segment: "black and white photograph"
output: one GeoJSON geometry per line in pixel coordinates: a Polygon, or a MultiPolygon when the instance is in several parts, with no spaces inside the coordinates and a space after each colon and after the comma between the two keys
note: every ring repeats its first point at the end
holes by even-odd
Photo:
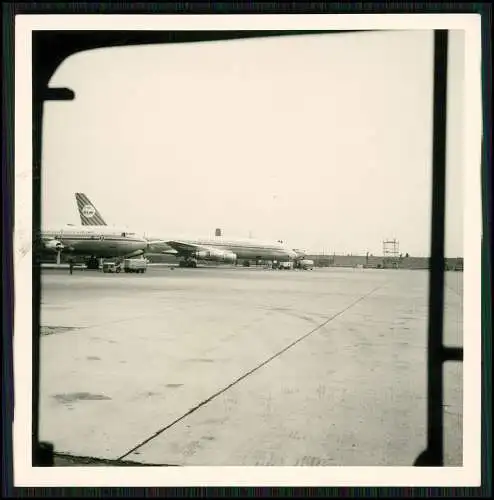
{"type": "MultiPolygon", "coordinates": [[[[418,462],[438,443],[440,464],[452,483],[465,471],[478,478],[480,458],[480,367],[480,334],[477,304],[469,315],[464,307],[464,273],[479,281],[480,213],[480,61],[476,16],[458,16],[440,39],[432,21],[413,24],[414,15],[392,28],[330,21],[325,29],[291,25],[294,31],[249,31],[248,19],[227,29],[206,28],[206,19],[199,20],[197,30],[183,19],[177,28],[143,28],[138,21],[106,28],[75,16],[57,23],[55,16],[21,44],[28,60],[15,71],[46,75],[46,89],[33,88],[41,100],[38,125],[39,181],[39,232],[31,242],[32,221],[16,226],[16,266],[29,274],[19,282],[30,286],[30,269],[39,270],[39,362],[31,367],[31,335],[31,315],[16,325],[16,378],[29,385],[33,369],[38,370],[37,400],[36,439],[53,447],[53,464],[61,474],[104,467],[109,471],[126,466],[119,478],[159,466],[160,476],[184,469],[228,467],[286,471],[284,478],[330,467],[369,467],[383,479],[394,466],[424,474],[418,462]],[[445,154],[443,283],[439,337],[447,357],[439,368],[438,391],[431,387],[430,349],[434,228],[436,139],[437,51],[442,40],[445,51],[445,154]],[[117,29],[162,31],[164,41],[91,45],[87,42],[117,29]],[[55,46],[62,56],[48,69],[34,55],[55,46]],[[441,413],[433,437],[429,421],[434,403],[441,413]],[[63,49],[79,36],[78,50],[63,49]],[[467,317],[475,321],[468,331],[463,326],[467,317]]],[[[26,181],[15,201],[31,217],[32,157],[23,151],[16,159],[16,178],[26,181]]],[[[15,126],[31,145],[31,108],[15,126]]],[[[16,99],[31,95],[31,84],[16,76],[16,85],[27,87],[16,99]]],[[[19,407],[31,411],[31,395],[19,407]]],[[[471,306],[480,292],[469,294],[471,306]]]]}

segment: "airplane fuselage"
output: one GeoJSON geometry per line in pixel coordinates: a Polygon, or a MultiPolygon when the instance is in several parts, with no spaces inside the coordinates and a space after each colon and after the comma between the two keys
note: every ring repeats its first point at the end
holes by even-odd
{"type": "Polygon", "coordinates": [[[190,245],[196,245],[200,247],[210,247],[225,252],[230,252],[236,255],[238,260],[288,260],[293,259],[296,255],[293,251],[280,244],[276,243],[259,242],[254,240],[229,240],[221,238],[187,239],[189,238],[181,239],[176,240],[190,245]]]}
{"type": "Polygon", "coordinates": [[[59,242],[64,246],[64,251],[76,255],[85,255],[97,257],[117,257],[143,254],[147,246],[147,241],[135,233],[117,230],[107,227],[85,226],[80,228],[74,227],[70,227],[54,230],[42,231],[41,238],[44,242],[55,241],[59,242]]]}

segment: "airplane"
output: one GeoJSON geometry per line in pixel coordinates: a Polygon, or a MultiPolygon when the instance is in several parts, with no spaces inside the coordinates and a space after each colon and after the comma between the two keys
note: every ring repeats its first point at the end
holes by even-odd
{"type": "MultiPolygon", "coordinates": [[[[180,259],[178,267],[187,267],[196,268],[198,260],[206,260],[227,263],[236,265],[238,260],[242,260],[247,267],[252,259],[258,262],[262,260],[277,261],[291,261],[301,257],[300,253],[286,247],[280,242],[267,242],[249,239],[226,240],[219,236],[214,238],[182,238],[176,239],[154,238],[146,238],[148,243],[147,253],[171,254],[180,259]]],[[[76,193],[75,195],[82,225],[87,227],[106,226],[106,222],[94,205],[84,193],[76,193]]]]}
{"type": "Polygon", "coordinates": [[[103,226],[95,227],[67,225],[54,230],[42,230],[39,238],[42,252],[56,252],[58,265],[60,261],[61,252],[76,256],[86,256],[87,269],[99,269],[99,258],[127,258],[136,257],[144,254],[148,246],[148,241],[134,232],[103,226]]]}
{"type": "Polygon", "coordinates": [[[149,246],[149,241],[143,236],[127,228],[108,225],[99,212],[83,193],[76,193],[76,199],[82,224],[78,226],[70,224],[60,228],[41,231],[38,241],[40,253],[57,253],[57,263],[60,264],[61,253],[85,257],[87,269],[99,269],[100,265],[99,260],[103,258],[128,258],[144,256],[149,246]]]}
{"type": "Polygon", "coordinates": [[[179,262],[179,267],[187,267],[196,268],[198,260],[209,260],[233,264],[237,264],[238,260],[243,260],[245,266],[250,265],[250,260],[255,260],[257,263],[261,261],[290,261],[296,259],[299,254],[280,243],[267,242],[250,239],[241,239],[229,240],[222,237],[213,238],[190,238],[170,239],[150,242],[150,247],[164,243],[176,251],[176,257],[181,258],[179,262]]]}

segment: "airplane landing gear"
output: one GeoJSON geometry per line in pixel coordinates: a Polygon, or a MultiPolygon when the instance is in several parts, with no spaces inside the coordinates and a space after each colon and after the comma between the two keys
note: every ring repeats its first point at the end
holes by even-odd
{"type": "Polygon", "coordinates": [[[194,259],[184,259],[179,262],[179,267],[184,268],[186,267],[191,268],[196,268],[197,266],[197,261],[194,259]]]}
{"type": "Polygon", "coordinates": [[[99,262],[97,258],[93,257],[90,258],[86,260],[86,265],[87,269],[98,270],[99,268],[99,262]]]}

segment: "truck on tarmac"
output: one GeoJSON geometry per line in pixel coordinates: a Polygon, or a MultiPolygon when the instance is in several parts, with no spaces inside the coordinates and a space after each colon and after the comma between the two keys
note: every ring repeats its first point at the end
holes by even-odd
{"type": "Polygon", "coordinates": [[[104,261],[102,264],[102,271],[105,273],[118,273],[120,272],[120,268],[118,264],[114,261],[104,261]]]}
{"type": "Polygon", "coordinates": [[[287,261],[283,261],[277,263],[275,268],[277,269],[284,270],[289,269],[293,269],[293,262],[287,261]]]}
{"type": "Polygon", "coordinates": [[[123,271],[126,273],[145,273],[147,269],[147,263],[148,265],[147,259],[124,259],[123,264],[123,271]]]}
{"type": "Polygon", "coordinates": [[[313,270],[314,266],[314,261],[310,259],[301,259],[296,262],[296,268],[306,270],[313,270]]]}

